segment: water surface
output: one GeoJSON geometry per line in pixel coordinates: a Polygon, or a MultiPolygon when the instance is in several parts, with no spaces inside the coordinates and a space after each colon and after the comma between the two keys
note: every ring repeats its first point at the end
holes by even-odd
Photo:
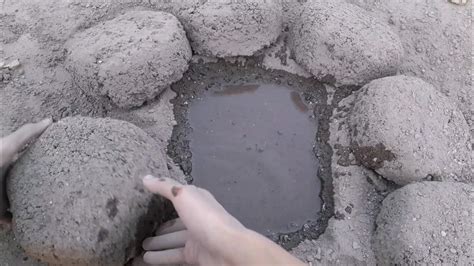
{"type": "Polygon", "coordinates": [[[248,227],[265,234],[276,232],[284,233],[298,230],[307,220],[316,220],[322,204],[319,195],[321,188],[321,182],[317,175],[318,163],[313,153],[313,146],[317,130],[316,123],[312,117],[312,112],[303,100],[300,93],[283,86],[270,84],[243,84],[225,86],[211,90],[191,103],[188,117],[192,132],[190,136],[190,147],[192,154],[192,174],[195,184],[210,190],[226,209],[248,227]]]}

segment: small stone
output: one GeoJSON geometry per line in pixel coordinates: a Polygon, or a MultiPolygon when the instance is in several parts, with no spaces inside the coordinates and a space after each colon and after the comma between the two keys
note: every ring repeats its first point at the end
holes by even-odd
{"type": "Polygon", "coordinates": [[[447,1],[453,4],[460,5],[466,5],[468,1],[469,0],[449,0],[447,1]]]}
{"type": "Polygon", "coordinates": [[[456,249],[452,248],[450,250],[451,253],[456,254],[457,253],[456,249]]]}
{"type": "Polygon", "coordinates": [[[15,60],[4,66],[4,68],[7,68],[11,70],[18,68],[21,64],[19,60],[17,59],[15,59],[15,60]]]}
{"type": "Polygon", "coordinates": [[[321,247],[320,249],[318,246],[317,251],[314,257],[314,258],[318,260],[321,260],[322,256],[321,258],[321,247]]]}
{"type": "Polygon", "coordinates": [[[359,245],[355,240],[352,244],[353,249],[358,249],[361,247],[359,245]]]}
{"type": "Polygon", "coordinates": [[[346,206],[345,211],[349,214],[353,213],[352,212],[352,207],[350,206],[346,206]]]}
{"type": "Polygon", "coordinates": [[[309,263],[310,262],[314,261],[314,257],[312,255],[308,255],[306,259],[309,263]]]}
{"type": "Polygon", "coordinates": [[[445,231],[441,231],[441,236],[445,237],[447,234],[445,231]]]}
{"type": "Polygon", "coordinates": [[[344,220],[345,216],[344,214],[338,211],[336,211],[334,215],[334,218],[337,220],[344,220]]]}

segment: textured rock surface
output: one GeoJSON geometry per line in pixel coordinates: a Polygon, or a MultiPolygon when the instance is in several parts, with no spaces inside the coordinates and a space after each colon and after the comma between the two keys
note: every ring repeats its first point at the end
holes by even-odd
{"type": "Polygon", "coordinates": [[[111,20],[102,23],[77,34],[65,44],[69,53],[66,63],[67,68],[71,73],[78,88],[90,95],[96,97],[110,98],[116,105],[126,108],[138,106],[155,97],[172,83],[180,79],[187,68],[192,55],[191,50],[184,31],[179,21],[173,15],[164,12],[142,11],[132,11],[111,20]]]}
{"type": "Polygon", "coordinates": [[[375,239],[375,250],[379,265],[438,265],[446,263],[452,265],[470,265],[474,259],[472,238],[473,234],[473,212],[474,200],[472,196],[474,192],[474,187],[469,184],[445,182],[422,182],[408,185],[392,193],[383,201],[383,205],[377,220],[377,229],[375,239]]]}
{"type": "Polygon", "coordinates": [[[334,82],[338,85],[363,85],[373,79],[395,74],[403,56],[403,50],[400,40],[385,23],[373,17],[357,6],[340,1],[329,1],[315,0],[307,2],[298,18],[290,28],[291,45],[296,61],[304,67],[318,79],[330,82],[334,82]]]}
{"type": "Polygon", "coordinates": [[[52,264],[75,265],[121,265],[135,253],[135,246],[145,236],[153,230],[154,222],[160,222],[162,209],[159,199],[144,191],[140,180],[147,173],[168,176],[166,163],[156,142],[140,129],[129,123],[117,120],[77,117],[64,119],[52,125],[15,165],[10,174],[8,188],[14,217],[14,230],[16,238],[27,254],[52,264]]]}
{"type": "Polygon", "coordinates": [[[474,54],[473,30],[471,21],[473,16],[472,1],[464,6],[455,5],[447,1],[396,0],[392,1],[368,0],[345,0],[361,7],[388,24],[400,37],[406,54],[399,68],[401,74],[417,76],[434,85],[436,89],[443,93],[459,106],[470,126],[471,134],[474,135],[474,90],[472,86],[473,77],[472,65],[474,54]]]}
{"type": "Polygon", "coordinates": [[[351,135],[353,148],[356,158],[367,167],[374,170],[384,177],[402,185],[431,176],[438,180],[472,181],[472,152],[470,144],[469,128],[462,114],[450,100],[427,83],[418,78],[403,76],[396,76],[374,80],[358,91],[349,121],[351,128],[351,135]]]}
{"type": "Polygon", "coordinates": [[[269,0],[265,1],[255,0],[246,1],[214,0],[203,3],[193,5],[189,3],[176,13],[185,28],[194,51],[199,54],[204,55],[220,57],[239,56],[250,56],[259,50],[275,41],[281,32],[282,28],[282,10],[280,2],[276,0],[269,0]]]}
{"type": "Polygon", "coordinates": [[[0,265],[5,266],[46,266],[46,264],[42,263],[35,259],[28,258],[24,252],[15,240],[12,230],[2,229],[0,225],[0,265]]]}

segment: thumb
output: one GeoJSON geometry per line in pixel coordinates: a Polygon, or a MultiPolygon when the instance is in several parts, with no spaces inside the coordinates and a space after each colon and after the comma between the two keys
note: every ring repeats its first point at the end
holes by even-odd
{"type": "Polygon", "coordinates": [[[30,141],[36,138],[40,135],[52,124],[52,120],[48,118],[41,121],[37,123],[32,123],[24,125],[14,132],[6,137],[0,139],[0,166],[4,166],[12,161],[15,155],[30,141]]]}

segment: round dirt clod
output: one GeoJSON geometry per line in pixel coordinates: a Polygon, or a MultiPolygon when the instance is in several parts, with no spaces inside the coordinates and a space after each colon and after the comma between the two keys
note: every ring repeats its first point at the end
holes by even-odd
{"type": "Polygon", "coordinates": [[[262,1],[258,0],[242,1],[227,1],[211,0],[201,4],[197,4],[193,7],[184,9],[178,12],[180,20],[182,21],[187,33],[194,51],[198,54],[219,57],[244,56],[250,56],[267,45],[268,46],[276,40],[280,34],[282,29],[282,10],[281,3],[277,0],[272,0],[262,1]]]}
{"type": "Polygon", "coordinates": [[[450,100],[427,83],[418,78],[403,76],[393,76],[372,81],[357,92],[354,105],[349,118],[349,123],[351,130],[352,148],[357,159],[365,166],[374,170],[385,178],[402,185],[432,177],[438,180],[472,181],[472,162],[469,132],[469,128],[462,114],[450,100]]]}
{"type": "Polygon", "coordinates": [[[168,176],[166,162],[157,143],[137,127],[127,122],[117,120],[76,117],[64,119],[52,125],[28,150],[15,165],[11,171],[9,178],[8,188],[13,216],[15,237],[28,255],[54,265],[122,265],[136,253],[135,247],[140,244],[144,237],[150,235],[156,223],[161,221],[163,214],[161,199],[144,190],[141,179],[145,174],[153,174],[159,176],[168,176]]]}
{"type": "Polygon", "coordinates": [[[127,108],[141,105],[146,101],[152,99],[174,82],[180,79],[187,69],[192,53],[184,31],[178,19],[169,13],[149,11],[132,11],[95,26],[77,34],[65,44],[69,53],[66,63],[67,68],[72,74],[77,87],[88,94],[97,97],[110,98],[118,107],[127,108]]]}
{"type": "Polygon", "coordinates": [[[400,39],[387,25],[368,14],[365,10],[344,1],[329,1],[315,0],[309,2],[304,6],[301,14],[290,28],[290,46],[294,54],[296,61],[304,67],[319,80],[340,85],[363,85],[371,80],[395,74],[403,56],[403,49],[400,39]]]}
{"type": "Polygon", "coordinates": [[[471,195],[474,191],[474,187],[470,184],[446,182],[422,182],[408,185],[388,195],[383,204],[377,219],[377,227],[374,246],[377,259],[379,265],[440,265],[444,264],[457,265],[469,265],[473,260],[472,227],[473,229],[472,208],[474,201],[471,195]]]}

